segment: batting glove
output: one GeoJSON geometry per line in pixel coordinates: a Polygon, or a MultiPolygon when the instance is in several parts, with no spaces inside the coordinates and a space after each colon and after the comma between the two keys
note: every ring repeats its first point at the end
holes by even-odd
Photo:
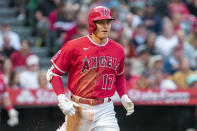
{"type": "Polygon", "coordinates": [[[12,127],[19,124],[18,113],[19,112],[14,109],[12,109],[8,111],[9,120],[8,118],[7,124],[12,127]]]}
{"type": "Polygon", "coordinates": [[[121,101],[124,107],[127,111],[127,112],[126,116],[131,115],[134,111],[134,105],[132,101],[131,101],[127,95],[124,95],[121,97],[121,101]]]}
{"type": "Polygon", "coordinates": [[[77,106],[78,108],[79,105],[67,99],[65,95],[64,94],[60,94],[59,96],[58,94],[58,100],[59,104],[58,105],[62,112],[66,115],[70,115],[70,116],[74,115],[76,111],[74,107],[75,106],[77,106]]]}

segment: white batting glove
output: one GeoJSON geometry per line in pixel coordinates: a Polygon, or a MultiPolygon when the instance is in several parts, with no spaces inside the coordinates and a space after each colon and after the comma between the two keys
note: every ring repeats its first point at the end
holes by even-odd
{"type": "Polygon", "coordinates": [[[124,95],[121,97],[121,101],[124,107],[127,111],[127,112],[126,116],[131,115],[134,111],[134,105],[132,101],[131,101],[127,95],[124,95]]]}
{"type": "Polygon", "coordinates": [[[70,116],[74,115],[76,111],[74,107],[75,104],[75,106],[79,106],[79,105],[67,99],[65,95],[64,94],[60,94],[59,96],[58,94],[58,100],[59,104],[58,105],[62,112],[66,115],[70,115],[70,116]]]}
{"type": "Polygon", "coordinates": [[[7,122],[8,125],[12,127],[19,124],[18,113],[19,112],[14,109],[10,109],[12,110],[9,110],[8,114],[9,118],[7,122]]]}

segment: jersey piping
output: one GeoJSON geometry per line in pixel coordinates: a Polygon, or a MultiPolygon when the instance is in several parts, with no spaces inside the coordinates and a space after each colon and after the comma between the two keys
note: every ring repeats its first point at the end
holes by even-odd
{"type": "Polygon", "coordinates": [[[125,72],[123,70],[121,73],[115,75],[121,75],[125,72]]]}
{"type": "Polygon", "coordinates": [[[51,60],[51,61],[57,70],[58,70],[62,73],[66,73],[62,70],[55,64],[53,60],[51,60]]]}

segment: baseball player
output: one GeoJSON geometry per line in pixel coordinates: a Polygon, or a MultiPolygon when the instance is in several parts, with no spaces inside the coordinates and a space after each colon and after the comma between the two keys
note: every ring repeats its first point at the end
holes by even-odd
{"type": "Polygon", "coordinates": [[[134,111],[134,105],[130,99],[129,99],[124,90],[125,86],[125,78],[123,73],[124,57],[124,50],[122,46],[116,42],[108,38],[110,32],[111,26],[111,21],[113,20],[110,9],[103,6],[99,6],[92,9],[89,14],[88,19],[90,34],[70,41],[65,44],[55,55],[50,61],[52,63],[52,67],[48,70],[47,75],[47,79],[52,84],[53,88],[56,93],[59,104],[58,105],[61,110],[66,116],[66,122],[56,131],[119,131],[119,127],[117,123],[117,119],[115,115],[113,103],[110,98],[117,91],[121,99],[123,105],[127,111],[127,115],[131,115],[134,111]],[[65,93],[64,86],[62,80],[62,74],[63,76],[67,70],[69,74],[68,79],[68,87],[71,93],[71,99],[66,98],[65,93]]]}
{"type": "MultiPolygon", "coordinates": [[[[1,69],[0,70],[0,110],[1,108],[2,103],[5,107],[8,113],[9,118],[7,122],[8,125],[10,126],[14,126],[18,124],[19,123],[18,114],[18,113],[14,108],[10,100],[9,95],[7,91],[7,86],[4,80],[4,77],[1,71],[1,69]]],[[[4,60],[4,54],[3,56],[2,52],[0,52],[0,68],[2,68],[2,67],[4,60]]],[[[0,111],[1,113],[1,109],[0,111]]]]}

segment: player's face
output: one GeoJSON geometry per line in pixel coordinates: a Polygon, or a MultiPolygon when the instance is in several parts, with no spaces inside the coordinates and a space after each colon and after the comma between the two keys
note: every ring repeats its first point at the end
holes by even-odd
{"type": "Polygon", "coordinates": [[[109,35],[111,28],[111,20],[105,19],[104,20],[100,20],[95,22],[96,26],[96,31],[95,29],[94,33],[99,39],[106,39],[109,35]]]}

